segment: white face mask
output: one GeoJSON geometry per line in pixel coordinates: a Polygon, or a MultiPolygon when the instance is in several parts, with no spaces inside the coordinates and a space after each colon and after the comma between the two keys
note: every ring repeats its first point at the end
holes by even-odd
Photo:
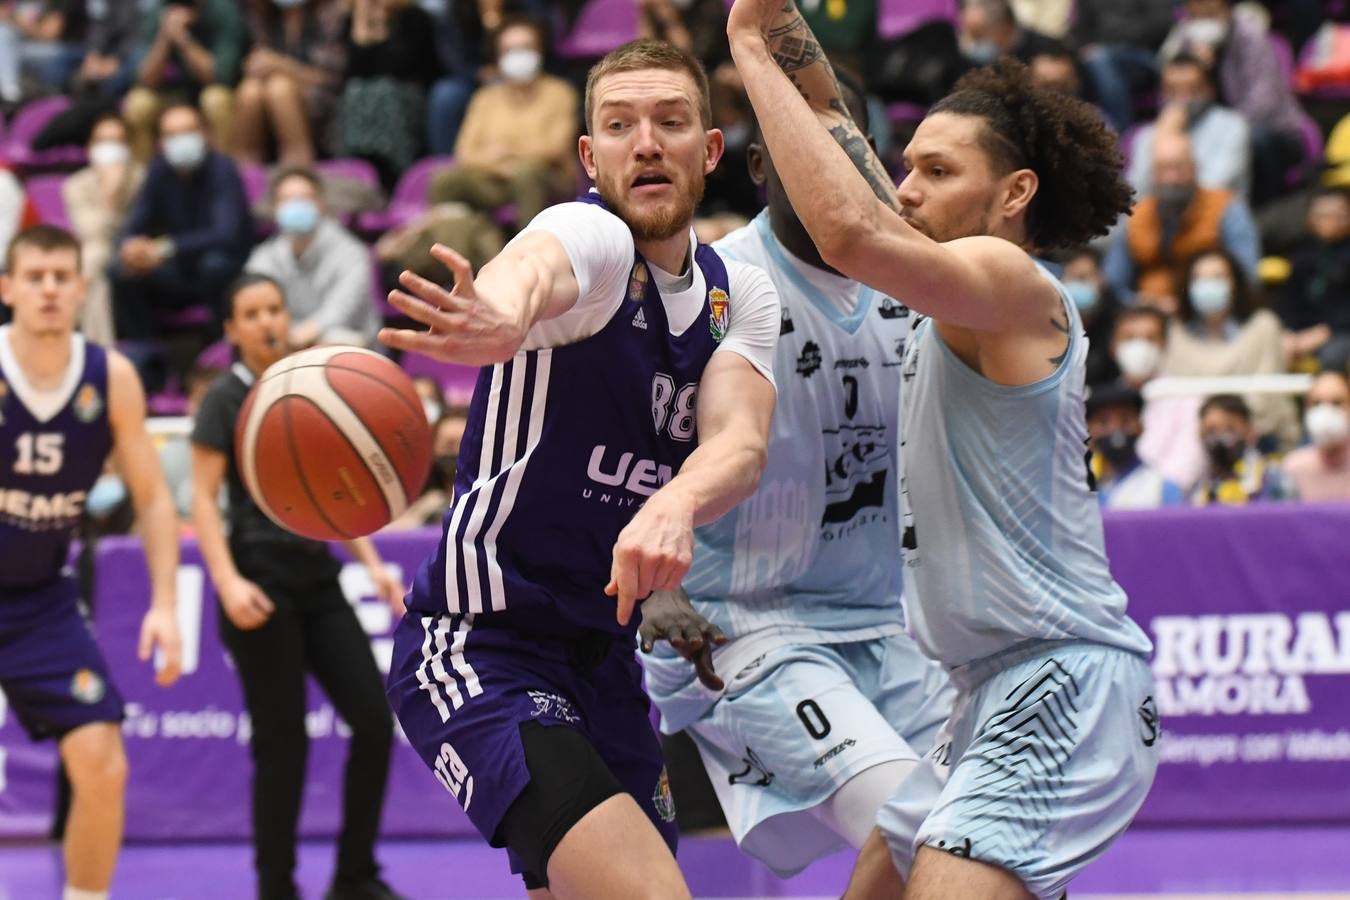
{"type": "Polygon", "coordinates": [[[128,144],[114,140],[101,140],[92,144],[89,151],[89,158],[92,165],[97,168],[113,167],[126,164],[130,156],[128,144]]]}
{"type": "Polygon", "coordinates": [[[1329,403],[1319,403],[1308,408],[1305,414],[1304,422],[1310,441],[1315,445],[1320,447],[1340,443],[1350,437],[1350,419],[1345,410],[1329,403]]]}
{"type": "Polygon", "coordinates": [[[163,142],[163,151],[165,159],[176,169],[187,171],[195,169],[204,161],[207,152],[207,148],[204,135],[199,132],[186,132],[166,137],[163,142]]]}
{"type": "Polygon", "coordinates": [[[504,53],[498,62],[499,71],[506,80],[515,83],[522,83],[530,81],[539,73],[542,62],[541,53],[531,49],[519,48],[510,50],[504,53]]]}
{"type": "Polygon", "coordinates": [[[1127,377],[1138,380],[1152,376],[1157,370],[1162,358],[1162,349],[1155,342],[1142,338],[1134,338],[1123,342],[1117,347],[1115,359],[1120,369],[1127,377]]]}
{"type": "Polygon", "coordinates": [[[1187,40],[1210,46],[1216,45],[1222,42],[1227,35],[1228,25],[1224,20],[1215,18],[1197,18],[1188,20],[1183,25],[1184,33],[1187,40]]]}

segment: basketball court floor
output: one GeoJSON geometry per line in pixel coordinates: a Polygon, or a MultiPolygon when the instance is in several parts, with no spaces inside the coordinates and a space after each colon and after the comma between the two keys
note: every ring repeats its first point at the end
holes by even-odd
{"type": "MultiPolygon", "coordinates": [[[[1070,893],[1074,900],[1142,898],[1178,900],[1229,898],[1282,900],[1350,900],[1350,826],[1337,828],[1189,829],[1135,829],[1076,881],[1070,893]]],[[[113,900],[247,900],[253,893],[250,849],[244,844],[146,844],[129,846],[122,857],[112,892],[113,900]]],[[[507,873],[504,855],[475,842],[405,841],[382,844],[380,855],[389,884],[416,900],[523,898],[520,882],[507,873]]],[[[728,839],[702,838],[684,840],[679,859],[696,898],[838,898],[852,862],[848,853],[829,857],[789,881],[780,881],[766,869],[742,856],[728,839]]],[[[60,852],[54,846],[0,844],[0,900],[57,900],[60,896],[60,852]]],[[[309,841],[301,846],[298,880],[305,898],[321,898],[331,872],[332,845],[309,841]]]]}

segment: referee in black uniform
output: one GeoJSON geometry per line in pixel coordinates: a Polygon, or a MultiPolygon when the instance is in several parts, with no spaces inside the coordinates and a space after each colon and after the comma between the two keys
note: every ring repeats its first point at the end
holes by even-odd
{"type": "MultiPolygon", "coordinates": [[[[305,672],[313,673],[352,732],[346,769],[336,875],[325,900],[390,900],[399,896],[380,880],[374,855],[392,742],[392,717],[368,639],[338,584],[340,565],[324,543],[296,536],[271,522],[254,503],[241,482],[234,457],[235,423],[252,383],[267,367],[286,355],[290,321],[281,287],[267,276],[244,275],[229,288],[225,302],[225,333],[237,350],[234,365],[214,381],[202,401],[192,433],[193,519],[201,551],[220,601],[220,629],[239,674],[252,726],[254,848],[260,900],[290,900],[299,896],[293,881],[297,829],[308,745],[305,723],[305,672]],[[218,507],[219,489],[228,478],[228,540],[218,507]]],[[[387,574],[370,540],[360,539],[346,543],[355,558],[365,564],[380,595],[402,616],[402,586],[387,574]]]]}

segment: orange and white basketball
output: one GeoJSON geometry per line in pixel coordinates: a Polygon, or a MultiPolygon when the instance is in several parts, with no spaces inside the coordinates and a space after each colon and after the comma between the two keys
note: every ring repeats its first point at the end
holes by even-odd
{"type": "Polygon", "coordinates": [[[390,360],[369,350],[344,346],[325,346],[295,353],[268,367],[248,394],[235,427],[236,464],[247,490],[263,512],[279,525],[295,533],[318,540],[344,540],[369,535],[400,514],[419,493],[431,468],[432,454],[431,435],[422,404],[406,374],[390,360]]]}

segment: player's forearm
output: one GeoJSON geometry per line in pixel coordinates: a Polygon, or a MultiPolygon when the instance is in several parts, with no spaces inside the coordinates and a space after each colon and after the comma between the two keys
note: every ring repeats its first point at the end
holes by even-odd
{"type": "Polygon", "coordinates": [[[701,441],[698,447],[687,459],[674,479],[661,489],[682,498],[692,511],[695,527],[715,522],[757,489],[767,458],[767,443],[758,436],[727,429],[707,441],[701,441]]]}
{"type": "Polygon", "coordinates": [[[832,70],[804,21],[793,7],[789,19],[768,38],[735,35],[730,46],[777,171],[803,225],[829,261],[832,249],[846,250],[858,229],[874,227],[886,208],[897,209],[894,184],[842,102],[832,70]]]}
{"type": "Polygon", "coordinates": [[[524,340],[532,326],[544,316],[554,291],[554,278],[549,266],[540,261],[537,255],[526,251],[523,247],[506,249],[485,266],[476,279],[476,290],[480,298],[492,298],[488,301],[497,304],[517,325],[519,339],[516,349],[524,340]]]}
{"type": "Polygon", "coordinates": [[[192,503],[192,520],[198,543],[198,548],[213,583],[217,590],[223,585],[240,577],[225,537],[224,526],[217,503],[218,490],[209,493],[195,488],[192,503]]]}
{"type": "Polygon", "coordinates": [[[344,542],[344,546],[355,560],[369,569],[379,569],[383,564],[378,552],[369,538],[359,538],[344,542]]]}
{"type": "Polygon", "coordinates": [[[169,490],[161,480],[152,496],[145,505],[137,510],[152,588],[152,607],[174,610],[176,603],[176,577],[179,558],[179,546],[175,511],[169,490]]]}

